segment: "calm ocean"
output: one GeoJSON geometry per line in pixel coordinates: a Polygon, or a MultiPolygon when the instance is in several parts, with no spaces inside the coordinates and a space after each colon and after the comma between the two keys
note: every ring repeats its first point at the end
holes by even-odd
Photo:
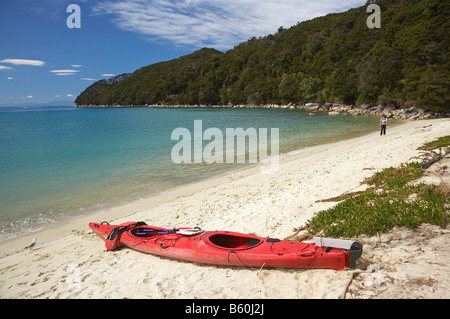
{"type": "MultiPolygon", "coordinates": [[[[181,126],[194,133],[194,120],[202,120],[203,132],[208,128],[219,128],[225,136],[225,128],[257,128],[279,128],[280,154],[359,135],[378,130],[378,117],[331,116],[320,112],[314,117],[308,116],[309,111],[288,109],[178,108],[82,108],[60,107],[0,107],[0,240],[39,229],[54,222],[102,210],[156,193],[162,192],[179,185],[200,180],[238,168],[240,164],[174,164],[171,158],[171,150],[178,141],[171,141],[172,131],[181,126]]],[[[203,147],[210,142],[204,140],[203,147]]]]}

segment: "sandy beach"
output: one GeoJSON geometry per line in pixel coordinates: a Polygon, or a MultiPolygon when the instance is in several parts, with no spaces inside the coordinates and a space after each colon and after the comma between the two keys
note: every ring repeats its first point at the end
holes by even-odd
{"type": "MultiPolygon", "coordinates": [[[[259,166],[237,172],[230,178],[231,173],[179,188],[113,209],[0,243],[0,298],[186,298],[251,299],[268,298],[282,299],[325,298],[450,298],[449,264],[450,256],[450,230],[424,224],[414,231],[398,228],[380,236],[359,238],[364,244],[364,250],[355,270],[334,271],[327,270],[255,269],[204,265],[167,259],[141,253],[128,249],[107,252],[103,242],[89,230],[88,223],[106,221],[114,224],[129,221],[144,221],[150,225],[169,227],[198,226],[205,230],[226,230],[284,239],[293,234],[295,228],[301,226],[317,212],[336,204],[318,201],[365,188],[364,179],[385,168],[409,161],[420,154],[418,147],[441,136],[450,135],[450,119],[409,121],[388,129],[386,136],[380,137],[378,130],[365,136],[307,149],[297,154],[281,156],[277,170],[269,174],[259,166]],[[23,249],[35,236],[37,243],[33,250],[23,249]]],[[[429,182],[449,181],[449,170],[441,167],[448,165],[448,156],[431,167],[425,178],[429,182]]]]}

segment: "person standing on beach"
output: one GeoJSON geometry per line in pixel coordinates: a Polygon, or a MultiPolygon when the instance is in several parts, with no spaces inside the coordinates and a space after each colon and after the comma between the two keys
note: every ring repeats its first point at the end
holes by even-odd
{"type": "Polygon", "coordinates": [[[380,120],[380,128],[381,126],[380,136],[384,134],[385,135],[386,133],[387,119],[388,118],[384,115],[383,114],[380,120]]]}

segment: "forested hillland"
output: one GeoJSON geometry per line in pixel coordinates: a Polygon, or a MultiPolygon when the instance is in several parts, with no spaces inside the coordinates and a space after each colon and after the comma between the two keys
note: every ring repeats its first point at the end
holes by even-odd
{"type": "Polygon", "coordinates": [[[449,45],[450,41],[450,5],[449,1],[429,0],[377,0],[381,10],[381,28],[371,28],[367,27],[367,5],[340,13],[331,14],[299,23],[288,29],[280,27],[277,33],[258,38],[252,38],[223,53],[213,49],[204,48],[193,53],[173,60],[146,66],[132,73],[94,83],[79,95],[75,101],[77,105],[151,105],[155,104],[178,105],[231,105],[244,104],[253,105],[276,104],[336,103],[351,104],[365,103],[387,105],[397,107],[418,107],[431,111],[450,111],[449,81],[450,75],[449,45]]]}

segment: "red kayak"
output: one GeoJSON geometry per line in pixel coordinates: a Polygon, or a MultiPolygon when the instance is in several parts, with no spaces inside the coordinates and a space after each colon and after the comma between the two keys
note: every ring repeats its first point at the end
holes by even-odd
{"type": "Polygon", "coordinates": [[[362,255],[362,244],[358,241],[343,241],[334,239],[314,238],[320,242],[314,243],[307,243],[282,240],[226,231],[204,231],[197,228],[189,228],[167,229],[147,225],[143,222],[130,222],[117,225],[112,225],[104,222],[88,224],[98,236],[103,239],[108,250],[113,250],[125,246],[146,253],[182,260],[208,264],[232,266],[263,267],[267,268],[274,267],[308,269],[312,268],[342,270],[347,267],[354,268],[356,260],[362,255]],[[332,244],[336,247],[324,246],[327,242],[332,244]]]}

